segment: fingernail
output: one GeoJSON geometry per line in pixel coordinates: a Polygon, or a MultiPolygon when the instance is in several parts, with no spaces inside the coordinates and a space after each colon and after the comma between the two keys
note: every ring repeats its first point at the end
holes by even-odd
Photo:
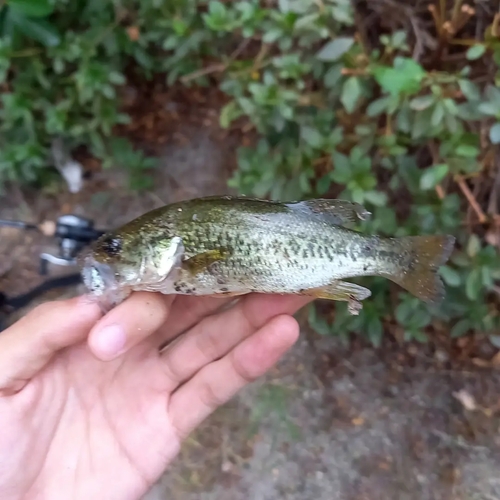
{"type": "Polygon", "coordinates": [[[126,337],[124,329],[118,325],[111,325],[105,327],[95,334],[94,348],[101,359],[110,360],[119,355],[124,349],[126,341],[126,337]]]}

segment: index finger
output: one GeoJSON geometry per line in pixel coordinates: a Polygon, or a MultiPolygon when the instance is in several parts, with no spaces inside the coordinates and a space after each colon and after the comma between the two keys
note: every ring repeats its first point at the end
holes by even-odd
{"type": "Polygon", "coordinates": [[[88,344],[94,355],[103,361],[109,361],[126,352],[156,332],[160,326],[164,324],[170,312],[174,296],[167,296],[153,292],[134,292],[131,296],[107,313],[92,329],[89,335],[88,344]]]}

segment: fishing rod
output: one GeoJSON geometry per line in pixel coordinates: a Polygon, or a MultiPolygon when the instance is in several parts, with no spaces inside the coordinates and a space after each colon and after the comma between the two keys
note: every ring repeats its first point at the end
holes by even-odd
{"type": "MultiPolygon", "coordinates": [[[[0,219],[0,227],[7,227],[36,232],[57,239],[58,243],[58,249],[57,253],[43,252],[39,253],[39,275],[44,276],[49,275],[49,265],[68,267],[76,266],[78,253],[86,246],[101,236],[106,231],[95,229],[93,220],[72,214],[61,215],[56,221],[46,221],[40,224],[35,224],[17,220],[8,220],[0,219]]],[[[10,296],[0,291],[0,332],[5,329],[5,318],[16,311],[29,305],[34,299],[52,289],[80,284],[82,280],[80,272],[64,276],[47,279],[41,284],[17,296],[10,296]]]]}

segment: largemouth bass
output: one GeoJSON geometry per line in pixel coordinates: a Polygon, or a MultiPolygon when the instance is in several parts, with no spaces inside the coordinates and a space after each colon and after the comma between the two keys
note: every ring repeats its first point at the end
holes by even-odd
{"type": "Polygon", "coordinates": [[[371,290],[343,279],[364,276],[386,277],[426,303],[438,303],[444,298],[444,287],[437,271],[448,259],[454,247],[455,239],[452,235],[432,235],[391,238],[363,234],[346,226],[360,219],[366,219],[370,214],[359,204],[337,199],[320,199],[285,203],[241,197],[222,196],[194,199],[173,204],[153,210],[100,237],[84,256],[82,268],[83,280],[91,295],[97,297],[103,307],[109,309],[122,301],[133,291],[151,291],[169,294],[236,296],[252,292],[276,294],[301,294],[317,298],[348,302],[351,314],[357,314],[362,307],[361,301],[371,296],[371,290]]]}

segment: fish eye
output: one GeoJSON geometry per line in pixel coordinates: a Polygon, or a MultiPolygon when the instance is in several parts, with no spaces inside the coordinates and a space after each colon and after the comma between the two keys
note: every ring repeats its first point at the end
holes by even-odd
{"type": "Polygon", "coordinates": [[[116,256],[121,252],[122,248],[122,240],[119,238],[110,236],[104,239],[101,244],[102,249],[107,255],[111,257],[116,256]]]}

